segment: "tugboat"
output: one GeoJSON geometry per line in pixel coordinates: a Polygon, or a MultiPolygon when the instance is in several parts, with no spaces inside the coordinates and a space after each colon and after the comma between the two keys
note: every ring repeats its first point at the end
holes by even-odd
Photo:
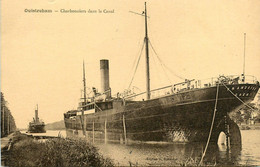
{"type": "Polygon", "coordinates": [[[35,118],[33,118],[33,122],[32,120],[29,124],[28,132],[31,133],[46,133],[45,127],[45,123],[44,122],[39,120],[38,113],[38,104],[37,107],[35,111],[35,118]]]}

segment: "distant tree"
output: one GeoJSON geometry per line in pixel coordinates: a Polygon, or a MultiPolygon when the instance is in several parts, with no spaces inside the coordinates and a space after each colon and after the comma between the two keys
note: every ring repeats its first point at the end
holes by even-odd
{"type": "Polygon", "coordinates": [[[248,103],[248,106],[246,106],[246,105],[241,108],[240,111],[243,112],[242,118],[243,116],[244,122],[245,122],[247,123],[250,118],[254,117],[254,112],[258,111],[257,110],[256,105],[255,103],[248,103]],[[249,106],[251,107],[248,107],[249,106]]]}
{"type": "Polygon", "coordinates": [[[230,118],[238,124],[241,124],[243,121],[242,115],[240,111],[241,110],[238,110],[233,112],[229,115],[230,117],[230,118]]]}
{"type": "Polygon", "coordinates": [[[10,110],[9,109],[7,105],[8,103],[5,99],[4,95],[1,91],[1,137],[3,137],[7,135],[8,135],[16,130],[16,126],[15,121],[10,110]]]}
{"type": "MultiPolygon", "coordinates": [[[[253,113],[257,111],[258,111],[256,107],[256,104],[254,103],[248,103],[246,107],[246,105],[242,106],[239,110],[233,112],[229,115],[231,119],[235,121],[236,123],[241,124],[243,122],[248,123],[249,119],[251,118],[253,113]],[[248,107],[249,106],[251,107],[248,107]]],[[[258,116],[259,118],[259,114],[257,114],[258,116]]]]}

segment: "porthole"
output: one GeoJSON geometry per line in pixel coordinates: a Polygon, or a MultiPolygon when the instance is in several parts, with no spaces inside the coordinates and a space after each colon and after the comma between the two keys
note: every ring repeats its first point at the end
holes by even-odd
{"type": "Polygon", "coordinates": [[[250,86],[247,88],[250,89],[250,86]]]}
{"type": "Polygon", "coordinates": [[[247,87],[248,86],[245,86],[245,90],[247,87]]]}
{"type": "Polygon", "coordinates": [[[236,88],[232,87],[232,91],[233,90],[236,88]]]}
{"type": "Polygon", "coordinates": [[[236,88],[239,89],[239,87],[236,88]]]}
{"type": "Polygon", "coordinates": [[[245,95],[248,96],[250,94],[248,93],[245,95]]]}
{"type": "Polygon", "coordinates": [[[245,88],[243,87],[242,85],[241,89],[245,88]]]}
{"type": "Polygon", "coordinates": [[[241,93],[238,95],[241,96],[241,93]]]}
{"type": "Polygon", "coordinates": [[[245,93],[243,93],[243,96],[245,96],[245,93]]]}

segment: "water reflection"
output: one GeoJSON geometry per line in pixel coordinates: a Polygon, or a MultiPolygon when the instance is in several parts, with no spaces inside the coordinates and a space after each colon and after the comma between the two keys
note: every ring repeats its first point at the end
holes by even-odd
{"type": "MultiPolygon", "coordinates": [[[[194,165],[199,163],[202,154],[205,146],[201,143],[179,144],[133,144],[127,145],[113,144],[109,144],[105,145],[105,144],[100,143],[95,145],[99,147],[102,154],[111,158],[114,159],[117,164],[122,165],[136,164],[143,165],[161,165],[165,166],[188,165],[194,165]]],[[[211,143],[208,148],[206,156],[204,158],[204,165],[216,165],[214,164],[223,165],[238,165],[238,159],[241,153],[240,149],[235,150],[228,153],[223,147],[221,152],[217,145],[211,143]]]]}
{"type": "MultiPolygon", "coordinates": [[[[116,164],[125,166],[126,165],[130,165],[146,166],[151,165],[166,166],[189,165],[193,165],[199,164],[203,151],[206,145],[202,143],[176,144],[130,144],[126,145],[120,144],[112,144],[114,143],[107,144],[98,143],[94,144],[100,149],[100,151],[103,155],[114,159],[116,164]]],[[[259,149],[260,143],[259,139],[260,137],[260,131],[255,131],[251,130],[249,131],[241,131],[242,137],[242,147],[232,147],[228,152],[225,144],[210,144],[207,151],[206,155],[204,158],[204,165],[223,165],[227,166],[250,165],[260,165],[260,153],[259,149]]]]}

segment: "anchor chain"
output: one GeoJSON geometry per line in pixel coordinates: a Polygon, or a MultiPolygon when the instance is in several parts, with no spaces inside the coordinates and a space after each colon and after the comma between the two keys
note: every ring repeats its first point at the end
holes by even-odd
{"type": "Polygon", "coordinates": [[[227,116],[224,116],[224,121],[225,119],[224,123],[226,138],[226,143],[227,151],[229,151],[230,147],[230,135],[229,126],[227,118],[227,116]]]}

